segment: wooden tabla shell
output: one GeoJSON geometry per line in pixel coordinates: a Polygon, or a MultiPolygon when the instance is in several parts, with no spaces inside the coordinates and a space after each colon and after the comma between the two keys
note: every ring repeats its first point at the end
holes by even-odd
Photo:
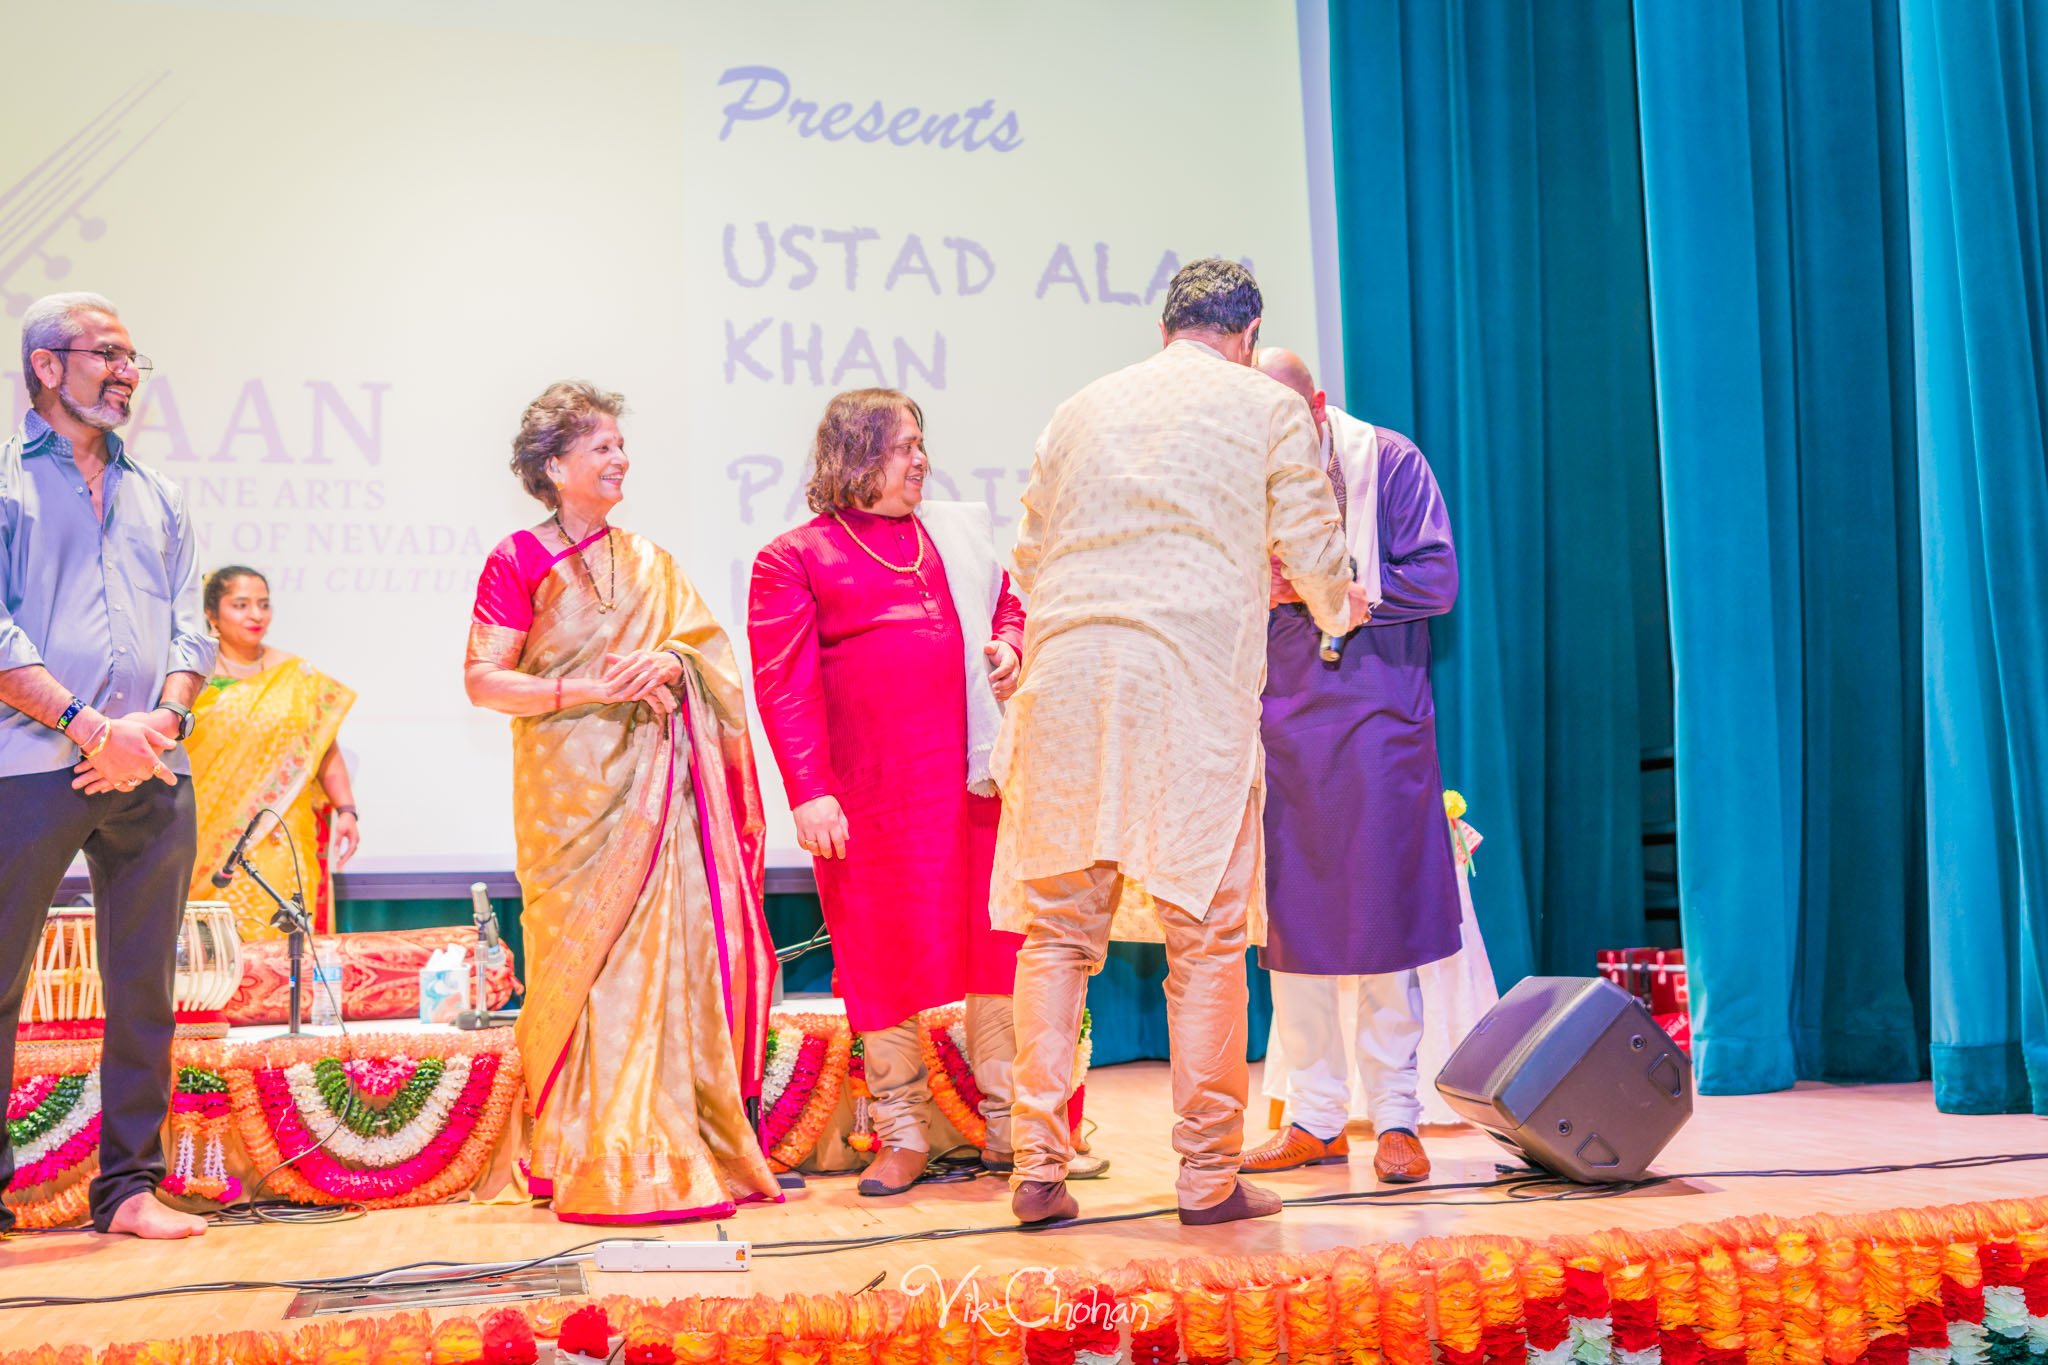
{"type": "MultiPolygon", "coordinates": [[[[26,1024],[102,1019],[106,1015],[98,960],[94,909],[87,907],[51,908],[37,952],[20,1019],[26,1024]]],[[[242,952],[234,912],[225,902],[192,902],[185,909],[176,950],[174,1006],[181,1013],[218,1011],[233,997],[241,982],[242,952]]]]}

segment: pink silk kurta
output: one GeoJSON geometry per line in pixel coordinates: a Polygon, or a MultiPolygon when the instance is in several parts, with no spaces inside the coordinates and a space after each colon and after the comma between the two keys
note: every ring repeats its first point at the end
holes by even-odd
{"type": "MultiPolygon", "coordinates": [[[[967,719],[964,640],[943,565],[916,521],[849,510],[840,514],[865,545],[893,565],[911,565],[925,544],[921,576],[891,570],[863,551],[830,516],[817,517],[777,538],[760,552],[753,570],[748,621],[757,704],[793,807],[825,794],[839,798],[852,834],[845,859],[815,860],[820,897],[850,1024],[861,1032],[889,1028],[917,1012],[974,994],[1010,995],[1021,936],[990,929],[988,887],[1001,803],[966,790],[967,719]]],[[[1005,577],[992,621],[973,624],[980,639],[999,638],[1020,649],[1025,616],[1005,577]]]]}

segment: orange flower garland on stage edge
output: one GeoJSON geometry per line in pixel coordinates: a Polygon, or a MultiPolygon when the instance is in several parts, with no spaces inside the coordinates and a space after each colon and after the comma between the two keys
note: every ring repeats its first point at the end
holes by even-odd
{"type": "MultiPolygon", "coordinates": [[[[535,1336],[553,1340],[577,1313],[579,1339],[601,1335],[640,1365],[1165,1365],[1175,1361],[1313,1365],[2018,1365],[2048,1353],[2048,1198],[1790,1220],[1763,1216],[1639,1233],[1615,1231],[1541,1241],[1474,1236],[1356,1247],[1316,1254],[1142,1262],[1111,1270],[1023,1276],[982,1278],[971,1284],[869,1293],[662,1301],[618,1297],[532,1302],[519,1309],[535,1336]]],[[[325,1322],[294,1333],[244,1333],[61,1352],[45,1349],[0,1355],[0,1365],[420,1365],[476,1358],[486,1365],[529,1365],[531,1345],[500,1310],[482,1330],[465,1318],[435,1326],[421,1313],[325,1322]]]]}

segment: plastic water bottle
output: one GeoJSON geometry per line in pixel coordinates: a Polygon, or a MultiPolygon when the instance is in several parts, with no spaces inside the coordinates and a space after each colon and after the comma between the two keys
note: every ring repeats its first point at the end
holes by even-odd
{"type": "Polygon", "coordinates": [[[310,969],[307,988],[310,993],[309,1005],[309,1024],[314,1027],[334,1027],[342,1024],[342,963],[338,945],[331,939],[315,939],[310,956],[310,969]]]}

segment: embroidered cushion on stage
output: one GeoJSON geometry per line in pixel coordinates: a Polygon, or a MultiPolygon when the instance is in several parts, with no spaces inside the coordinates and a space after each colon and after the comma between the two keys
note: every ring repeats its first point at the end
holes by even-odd
{"type": "MultiPolygon", "coordinates": [[[[473,949],[475,930],[465,925],[408,930],[352,933],[333,936],[342,963],[343,1015],[348,1021],[417,1017],[419,1003],[419,972],[436,949],[453,944],[473,949]]],[[[236,1025],[285,1023],[288,1017],[289,959],[285,940],[244,944],[241,985],[223,1009],[229,1023],[236,1025]]],[[[491,1009],[502,1008],[519,985],[508,955],[486,973],[491,1009]]],[[[311,954],[302,967],[302,991],[311,978],[311,954]]],[[[309,991],[301,1008],[311,1008],[309,991]]]]}

